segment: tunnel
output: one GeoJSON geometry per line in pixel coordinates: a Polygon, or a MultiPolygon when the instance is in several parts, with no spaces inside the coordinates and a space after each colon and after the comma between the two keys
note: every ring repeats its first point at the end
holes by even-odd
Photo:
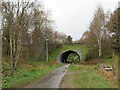
{"type": "Polygon", "coordinates": [[[63,51],[59,54],[57,58],[57,62],[62,63],[73,63],[74,61],[74,60],[70,62],[69,60],[68,62],[68,58],[70,54],[76,54],[77,58],[78,56],[79,62],[82,60],[82,55],[81,50],[66,50],[64,51],[63,51]]]}

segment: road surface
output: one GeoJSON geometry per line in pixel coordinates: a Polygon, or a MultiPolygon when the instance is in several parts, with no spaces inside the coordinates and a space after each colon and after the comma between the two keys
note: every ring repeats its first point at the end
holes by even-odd
{"type": "Polygon", "coordinates": [[[25,88],[59,88],[59,85],[62,79],[66,73],[67,72],[67,68],[68,68],[70,64],[67,64],[53,71],[49,74],[38,80],[24,87],[25,88]]]}

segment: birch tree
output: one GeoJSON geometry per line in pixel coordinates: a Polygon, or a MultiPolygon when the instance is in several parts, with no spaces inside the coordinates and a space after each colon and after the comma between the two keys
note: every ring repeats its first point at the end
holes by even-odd
{"type": "Polygon", "coordinates": [[[18,61],[20,57],[21,52],[22,42],[23,30],[26,29],[26,28],[28,24],[29,19],[25,16],[29,15],[27,13],[30,8],[32,5],[32,3],[26,2],[19,2],[15,4],[16,3],[10,2],[4,2],[2,3],[4,18],[5,22],[3,23],[5,23],[5,27],[3,28],[6,28],[7,27],[9,38],[8,37],[10,44],[9,42],[10,50],[10,58],[12,62],[12,68],[13,74],[16,69],[18,61]]]}
{"type": "Polygon", "coordinates": [[[101,58],[108,57],[111,53],[110,49],[111,45],[110,40],[110,33],[107,27],[107,23],[109,20],[109,13],[105,13],[103,9],[100,7],[98,8],[97,9],[95,13],[92,21],[90,24],[89,29],[89,30],[84,33],[82,39],[81,37],[82,42],[84,41],[88,46],[90,48],[90,52],[88,56],[88,58],[97,58],[97,57],[101,58]]]}
{"type": "Polygon", "coordinates": [[[99,54],[98,55],[100,59],[102,56],[102,41],[103,33],[105,29],[104,24],[105,26],[105,15],[103,9],[100,7],[99,7],[96,12],[94,16],[94,18],[92,22],[91,21],[90,29],[95,35],[95,37],[97,41],[98,48],[98,52],[99,54]]]}

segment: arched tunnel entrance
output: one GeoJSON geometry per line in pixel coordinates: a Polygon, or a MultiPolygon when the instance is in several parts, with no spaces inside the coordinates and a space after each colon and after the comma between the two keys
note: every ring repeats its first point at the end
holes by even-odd
{"type": "Polygon", "coordinates": [[[61,52],[58,57],[57,61],[59,62],[66,63],[72,63],[78,61],[76,62],[80,62],[81,59],[82,61],[82,55],[80,50],[68,50],[61,52]],[[70,58],[71,55],[72,58],[70,58]],[[73,60],[70,60],[71,59],[73,60]]]}

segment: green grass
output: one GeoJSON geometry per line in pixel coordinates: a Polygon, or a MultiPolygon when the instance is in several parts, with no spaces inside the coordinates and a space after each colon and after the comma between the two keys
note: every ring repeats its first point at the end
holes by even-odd
{"type": "Polygon", "coordinates": [[[53,52],[49,54],[49,62],[56,62],[57,58],[57,57],[62,49],[63,49],[63,46],[59,46],[61,47],[56,48],[53,52]]]}
{"type": "Polygon", "coordinates": [[[104,62],[102,63],[110,65],[115,64],[117,65],[118,63],[118,57],[117,56],[115,57],[109,58],[107,59],[103,59],[104,62]]]}
{"type": "Polygon", "coordinates": [[[97,70],[92,70],[94,71],[87,72],[76,74],[75,73],[73,81],[76,88],[116,88],[117,87],[116,83],[109,80],[99,74],[97,70]]]}
{"type": "Polygon", "coordinates": [[[29,83],[47,74],[54,70],[64,64],[55,65],[49,66],[48,66],[44,64],[41,64],[38,62],[39,63],[33,66],[34,65],[20,65],[15,75],[10,77],[6,77],[2,80],[6,82],[4,83],[3,84],[3,88],[16,87],[23,85],[27,83],[29,83]]]}
{"type": "Polygon", "coordinates": [[[68,68],[68,72],[73,72],[80,71],[84,71],[93,70],[97,68],[97,65],[72,65],[68,68]]]}
{"type": "Polygon", "coordinates": [[[117,88],[117,82],[113,81],[110,80],[101,75],[96,67],[98,66],[94,65],[91,65],[93,66],[87,65],[71,65],[68,69],[69,74],[71,72],[74,72],[73,73],[74,74],[69,75],[68,74],[65,78],[66,85],[68,85],[68,87],[77,88],[117,88]],[[86,71],[88,72],[74,73],[75,71],[76,72],[77,71],[86,71]],[[70,79],[69,81],[71,81],[69,82],[71,83],[67,82],[67,80],[70,79]]]}

